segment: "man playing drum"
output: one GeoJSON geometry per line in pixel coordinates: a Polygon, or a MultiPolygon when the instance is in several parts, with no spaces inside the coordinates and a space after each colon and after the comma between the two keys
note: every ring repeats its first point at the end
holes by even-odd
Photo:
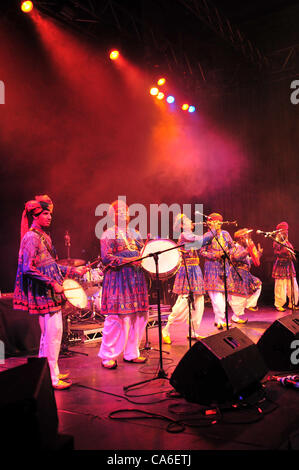
{"type": "Polygon", "coordinates": [[[118,200],[111,204],[109,211],[109,216],[114,222],[114,226],[106,230],[101,237],[101,252],[102,262],[108,267],[105,271],[102,289],[101,313],[106,316],[103,332],[102,342],[98,356],[102,359],[102,367],[114,370],[117,366],[117,358],[123,352],[124,361],[137,364],[144,363],[147,359],[139,355],[139,347],[148,319],[148,292],[145,277],[139,262],[134,262],[139,256],[143,244],[140,234],[136,231],[128,227],[129,217],[128,207],[123,201],[118,200]],[[123,265],[128,262],[133,263],[123,265]]]}
{"type": "Polygon", "coordinates": [[[47,233],[52,219],[53,204],[49,196],[43,195],[27,202],[23,212],[21,228],[21,242],[19,254],[13,304],[15,309],[27,311],[31,314],[39,315],[39,322],[41,330],[39,357],[47,357],[49,365],[52,383],[55,389],[62,390],[70,387],[71,382],[65,381],[69,374],[59,374],[58,360],[61,344],[63,329],[61,308],[63,297],[63,289],[62,282],[64,276],[84,275],[86,267],[71,268],[66,266],[58,265],[56,261],[57,257],[50,235],[47,233]],[[29,217],[34,220],[29,230],[29,217]]]}
{"type": "Polygon", "coordinates": [[[183,227],[183,231],[180,236],[178,244],[185,244],[182,254],[185,258],[188,275],[188,279],[187,277],[184,260],[182,260],[179,270],[176,275],[173,290],[178,296],[175,304],[169,317],[166,325],[162,331],[163,342],[167,344],[171,344],[170,331],[170,327],[177,322],[188,322],[189,316],[189,310],[188,297],[191,288],[194,300],[194,305],[192,309],[192,339],[200,339],[201,337],[198,333],[202,318],[204,309],[204,283],[202,273],[199,264],[199,259],[197,250],[201,247],[211,242],[213,237],[212,233],[208,233],[203,236],[198,236],[193,233],[194,225],[192,221],[184,214],[179,214],[174,225],[175,230],[183,227]]]}
{"type": "MultiPolygon", "coordinates": [[[[234,264],[235,269],[231,268],[231,273],[233,281],[233,285],[230,289],[229,302],[233,312],[232,321],[236,323],[243,324],[247,322],[247,319],[244,319],[244,312],[245,308],[256,309],[257,302],[261,292],[262,285],[261,281],[250,273],[252,258],[250,254],[252,251],[250,247],[252,246],[253,242],[250,237],[250,231],[246,228],[235,231],[234,238],[236,241],[235,245],[231,253],[231,259],[234,264]]],[[[259,244],[258,249],[253,251],[258,254],[256,255],[259,259],[263,251],[259,244]]]]}

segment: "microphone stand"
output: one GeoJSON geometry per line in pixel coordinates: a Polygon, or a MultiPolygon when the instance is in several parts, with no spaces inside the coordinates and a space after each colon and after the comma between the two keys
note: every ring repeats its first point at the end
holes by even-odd
{"type": "Polygon", "coordinates": [[[191,308],[192,305],[193,309],[194,310],[195,310],[194,299],[194,295],[192,289],[191,291],[191,286],[190,282],[189,275],[186,263],[185,254],[182,250],[182,256],[184,264],[185,271],[189,289],[188,300],[188,308],[189,314],[188,312],[189,318],[189,350],[191,347],[191,338],[192,332],[191,334],[192,329],[191,326],[192,319],[191,308]]]}
{"type": "Polygon", "coordinates": [[[181,244],[164,250],[155,252],[156,253],[151,253],[143,257],[122,264],[121,266],[125,266],[137,261],[140,261],[146,258],[153,257],[155,262],[156,277],[157,293],[158,320],[159,340],[159,369],[156,377],[127,386],[123,387],[124,391],[126,391],[138,385],[144,384],[158,379],[168,379],[167,375],[163,368],[162,345],[162,328],[161,319],[160,296],[160,289],[159,266],[159,255],[165,252],[170,251],[174,249],[177,249],[185,245],[181,244]]]}

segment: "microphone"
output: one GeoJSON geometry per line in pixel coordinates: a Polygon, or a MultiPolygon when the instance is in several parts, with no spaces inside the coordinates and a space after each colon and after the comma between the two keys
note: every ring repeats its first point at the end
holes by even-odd
{"type": "Polygon", "coordinates": [[[271,232],[267,232],[259,230],[256,231],[257,234],[261,234],[267,237],[268,236],[274,235],[275,234],[281,232],[281,229],[277,230],[271,232]]]}

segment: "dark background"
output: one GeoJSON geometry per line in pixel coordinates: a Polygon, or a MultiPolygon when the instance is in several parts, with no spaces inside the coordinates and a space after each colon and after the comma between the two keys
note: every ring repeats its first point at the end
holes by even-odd
{"type": "MultiPolygon", "coordinates": [[[[60,258],[65,258],[64,233],[69,230],[71,237],[71,257],[92,260],[99,255],[99,243],[95,235],[95,208],[102,203],[108,203],[124,194],[128,203],[158,204],[163,203],[203,203],[204,213],[221,212],[226,220],[237,220],[240,227],[273,231],[279,222],[286,221],[290,224],[289,239],[299,249],[298,202],[299,105],[290,103],[291,82],[299,76],[299,3],[284,1],[247,2],[225,1],[209,3],[211,19],[215,13],[214,7],[242,33],[243,40],[234,35],[234,39],[217,23],[210,24],[203,12],[202,2],[146,0],[142,1],[86,2],[53,2],[51,7],[40,7],[34,18],[20,12],[16,2],[2,2],[1,7],[0,30],[0,78],[5,84],[5,105],[0,105],[1,219],[0,245],[1,250],[0,287],[2,292],[13,292],[17,261],[21,216],[25,202],[38,194],[49,194],[54,202],[52,237],[60,258]],[[161,74],[166,75],[169,89],[180,100],[187,100],[198,109],[193,115],[170,109],[165,103],[157,104],[147,92],[150,87],[161,74]],[[124,57],[118,65],[108,59],[108,49],[117,46],[124,57]],[[198,3],[200,17],[189,8],[198,3]]],[[[264,281],[264,287],[271,286],[272,242],[255,234],[253,240],[262,244],[264,252],[262,267],[252,270],[264,281]]],[[[228,226],[231,235],[236,229],[228,226]]]]}

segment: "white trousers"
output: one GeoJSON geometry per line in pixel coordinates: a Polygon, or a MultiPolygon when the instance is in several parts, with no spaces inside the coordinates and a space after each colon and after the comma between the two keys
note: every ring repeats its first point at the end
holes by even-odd
{"type": "Polygon", "coordinates": [[[63,330],[62,316],[62,312],[60,311],[53,314],[39,315],[39,323],[41,330],[41,334],[39,352],[39,357],[46,357],[48,360],[50,371],[52,383],[53,385],[57,385],[59,378],[58,379],[59,372],[58,361],[61,345],[63,330]]]}
{"type": "Polygon", "coordinates": [[[229,298],[229,302],[231,307],[233,311],[234,317],[240,317],[245,314],[244,313],[245,308],[254,307],[257,305],[257,302],[261,292],[261,286],[260,288],[256,290],[253,294],[248,297],[234,295],[230,295],[229,298]]]}
{"type": "Polygon", "coordinates": [[[215,317],[215,323],[223,323],[226,321],[225,316],[225,294],[222,292],[207,291],[211,300],[214,313],[215,317]]]}
{"type": "Polygon", "coordinates": [[[121,315],[108,315],[105,320],[101,346],[98,355],[104,363],[115,359],[123,352],[124,359],[131,360],[140,356],[139,346],[143,336],[148,319],[148,313],[135,313],[137,314],[121,315]]]}
{"type": "MultiPolygon", "coordinates": [[[[274,293],[275,297],[275,307],[283,307],[286,302],[288,297],[289,302],[289,306],[291,306],[292,302],[292,288],[291,279],[275,279],[274,293]]],[[[293,277],[293,284],[294,304],[297,305],[298,303],[298,286],[297,282],[296,277],[293,277]]]]}
{"type": "MultiPolygon", "coordinates": [[[[188,295],[179,295],[172,309],[172,311],[168,318],[167,324],[163,329],[164,335],[168,336],[170,327],[172,325],[175,323],[184,322],[188,323],[189,319],[188,295]]],[[[194,294],[194,302],[195,310],[191,309],[191,315],[192,331],[196,333],[198,332],[201,322],[204,310],[204,296],[200,295],[194,294]]]]}

